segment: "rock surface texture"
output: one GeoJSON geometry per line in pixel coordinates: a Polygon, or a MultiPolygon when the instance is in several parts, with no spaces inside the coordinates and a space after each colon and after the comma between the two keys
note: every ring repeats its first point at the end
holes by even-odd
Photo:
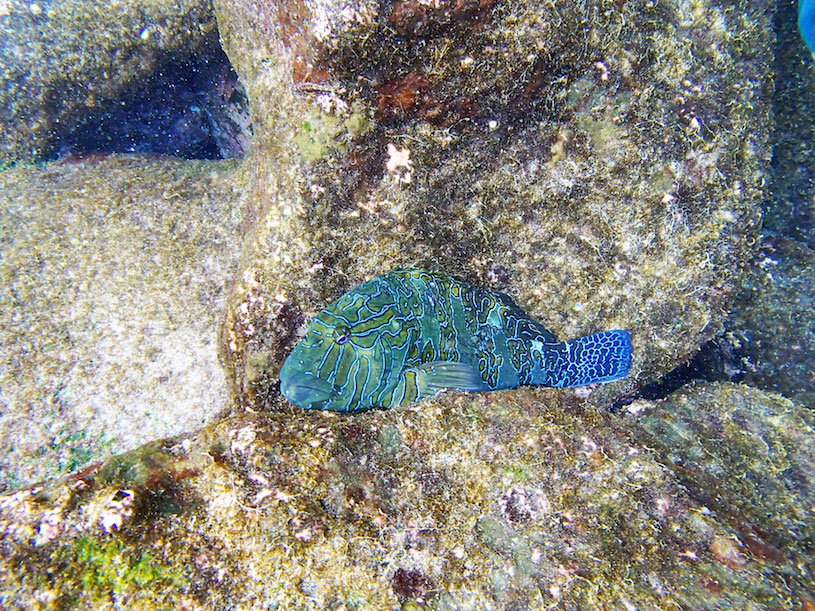
{"type": "Polygon", "coordinates": [[[803,243],[787,238],[779,237],[765,240],[751,275],[746,276],[743,289],[746,296],[733,311],[727,323],[726,339],[740,360],[737,364],[742,381],[755,386],[780,393],[811,407],[815,407],[815,378],[811,359],[815,351],[815,280],[813,276],[815,253],[803,243]]]}
{"type": "Polygon", "coordinates": [[[810,413],[775,395],[731,384],[694,387],[660,404],[640,404],[640,419],[599,414],[575,404],[558,405],[558,393],[522,391],[432,399],[416,409],[366,413],[353,419],[324,412],[286,411],[230,417],[191,436],[149,445],[53,484],[0,497],[0,527],[3,531],[0,588],[4,608],[58,607],[306,609],[542,609],[546,608],[739,609],[809,608],[815,588],[811,575],[815,430],[810,413]]]}
{"type": "Polygon", "coordinates": [[[501,288],[560,337],[575,337],[605,328],[630,328],[634,339],[634,373],[628,380],[599,388],[592,399],[601,404],[680,363],[720,329],[736,271],[755,243],[758,208],[767,174],[771,15],[748,2],[721,7],[668,1],[584,4],[569,2],[456,3],[312,1],[261,3],[239,1],[214,3],[224,46],[247,91],[252,106],[256,151],[246,165],[258,228],[246,249],[245,264],[231,298],[223,331],[224,353],[235,395],[244,406],[263,407],[280,365],[304,320],[332,299],[367,278],[399,266],[429,266],[478,286],[501,288]]]}
{"type": "Polygon", "coordinates": [[[769,199],[763,221],[765,231],[789,237],[806,243],[809,248],[815,248],[815,185],[811,179],[815,166],[812,153],[811,143],[815,137],[815,98],[812,93],[815,88],[815,61],[799,33],[797,23],[798,2],[783,1],[778,3],[775,26],[778,37],[775,56],[774,129],[775,134],[771,173],[773,188],[773,197],[769,199]]]}
{"type": "Polygon", "coordinates": [[[81,163],[55,164],[45,168],[17,168],[0,173],[0,234],[3,243],[0,264],[0,398],[0,435],[4,449],[0,461],[0,490],[86,465],[90,460],[132,448],[144,442],[196,428],[229,406],[228,392],[217,356],[217,324],[225,302],[225,287],[236,270],[241,202],[225,179],[231,166],[133,157],[110,157],[81,163]]]}

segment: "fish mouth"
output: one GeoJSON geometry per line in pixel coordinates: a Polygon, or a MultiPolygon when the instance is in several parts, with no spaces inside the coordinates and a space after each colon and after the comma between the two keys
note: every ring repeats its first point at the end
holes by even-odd
{"type": "Polygon", "coordinates": [[[318,377],[308,373],[297,371],[287,371],[284,366],[280,376],[281,382],[280,391],[291,402],[305,409],[319,409],[324,407],[331,399],[336,398],[339,394],[334,386],[328,382],[318,377]]]}

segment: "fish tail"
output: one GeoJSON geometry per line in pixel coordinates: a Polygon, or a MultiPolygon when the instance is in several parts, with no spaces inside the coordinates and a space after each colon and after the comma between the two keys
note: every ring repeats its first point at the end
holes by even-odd
{"type": "Polygon", "coordinates": [[[555,345],[554,353],[549,355],[547,367],[548,385],[560,387],[573,387],[616,380],[625,377],[630,369],[632,353],[630,334],[627,330],[613,330],[600,332],[555,345]]]}

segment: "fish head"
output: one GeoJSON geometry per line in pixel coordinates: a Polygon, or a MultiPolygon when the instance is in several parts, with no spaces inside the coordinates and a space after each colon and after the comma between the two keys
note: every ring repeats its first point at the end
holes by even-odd
{"type": "Polygon", "coordinates": [[[282,394],[291,402],[303,408],[339,411],[351,411],[383,406],[375,404],[374,391],[377,397],[385,396],[399,375],[390,368],[399,360],[397,339],[402,332],[402,324],[388,301],[388,296],[377,284],[367,283],[347,293],[320,312],[310,322],[306,333],[283,364],[280,374],[282,394]]]}
{"type": "Polygon", "coordinates": [[[324,409],[342,411],[347,409],[347,401],[343,400],[342,388],[334,384],[337,372],[344,363],[354,358],[346,346],[350,339],[350,330],[327,311],[321,311],[310,323],[305,335],[284,362],[280,373],[281,393],[292,403],[306,409],[324,409]]]}

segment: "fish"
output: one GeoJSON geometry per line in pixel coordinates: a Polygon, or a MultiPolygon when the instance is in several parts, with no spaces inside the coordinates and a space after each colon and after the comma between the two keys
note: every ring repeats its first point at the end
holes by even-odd
{"type": "Polygon", "coordinates": [[[491,391],[527,386],[572,387],[608,382],[627,376],[632,356],[630,332],[626,330],[602,331],[570,341],[558,341],[553,334],[527,315],[510,297],[500,292],[475,288],[441,273],[419,269],[397,269],[371,279],[348,291],[310,319],[305,334],[282,364],[279,389],[284,397],[300,408],[347,412],[360,410],[397,408],[431,397],[444,390],[491,391]]]}

